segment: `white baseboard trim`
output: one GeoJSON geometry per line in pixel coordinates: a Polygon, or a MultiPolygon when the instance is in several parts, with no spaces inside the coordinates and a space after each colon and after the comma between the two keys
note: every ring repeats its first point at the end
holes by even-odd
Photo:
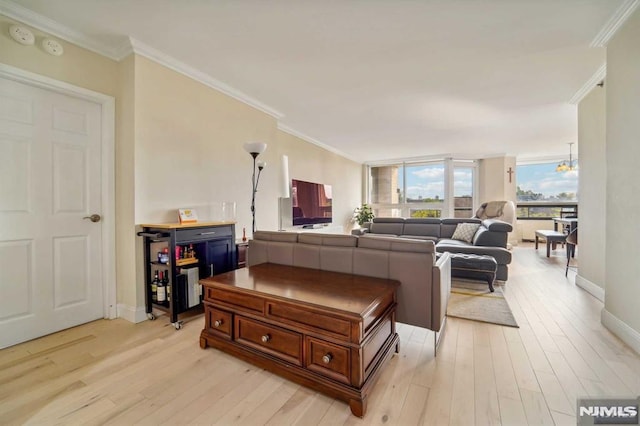
{"type": "Polygon", "coordinates": [[[640,354],[640,333],[632,328],[612,314],[603,308],[601,312],[601,320],[602,324],[635,351],[640,354]]]}
{"type": "Polygon", "coordinates": [[[576,275],[575,284],[579,287],[583,289],[592,295],[596,298],[604,303],[605,299],[605,290],[596,284],[579,275],[576,275]]]}
{"type": "Polygon", "coordinates": [[[130,322],[134,323],[138,323],[147,320],[146,310],[145,307],[133,307],[123,304],[117,304],[117,317],[122,318],[130,322]]]}

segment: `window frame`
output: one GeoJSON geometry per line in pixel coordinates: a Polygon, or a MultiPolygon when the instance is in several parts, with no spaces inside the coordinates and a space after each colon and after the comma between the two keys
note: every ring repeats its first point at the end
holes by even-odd
{"type": "MultiPolygon", "coordinates": [[[[578,182],[575,189],[576,200],[564,200],[566,201],[545,199],[543,200],[519,200],[516,191],[516,214],[517,220],[551,220],[555,217],[561,217],[565,214],[578,215],[579,196],[578,192],[579,184],[579,173],[578,176],[578,182]],[[549,216],[531,216],[530,212],[532,208],[548,208],[559,209],[558,214],[549,216]],[[526,217],[521,214],[522,209],[526,209],[527,213],[526,217]]],[[[548,159],[544,159],[516,162],[516,189],[520,186],[517,178],[518,174],[518,167],[547,164],[552,165],[556,165],[564,161],[560,158],[554,159],[548,159]]],[[[577,158],[573,160],[577,165],[577,158]]]]}
{"type": "Polygon", "coordinates": [[[366,203],[370,204],[374,210],[400,210],[400,215],[395,217],[410,217],[411,210],[427,209],[440,211],[440,217],[452,217],[455,213],[454,178],[454,172],[456,167],[472,168],[472,211],[474,214],[478,207],[478,195],[479,191],[478,172],[479,162],[476,160],[462,160],[447,158],[419,158],[413,159],[365,163],[366,172],[365,187],[365,195],[366,203]],[[444,168],[444,199],[442,204],[426,203],[406,202],[407,174],[407,167],[424,166],[433,165],[436,164],[442,164],[444,168]],[[371,191],[373,186],[371,181],[372,177],[371,169],[378,167],[392,167],[394,166],[402,168],[402,196],[398,203],[372,203],[371,191]]]}

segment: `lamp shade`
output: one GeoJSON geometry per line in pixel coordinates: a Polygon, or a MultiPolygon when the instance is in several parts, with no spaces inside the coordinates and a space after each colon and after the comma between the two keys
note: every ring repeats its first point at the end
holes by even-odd
{"type": "Polygon", "coordinates": [[[267,147],[267,144],[262,142],[246,142],[243,147],[249,153],[258,155],[265,151],[267,147]]]}

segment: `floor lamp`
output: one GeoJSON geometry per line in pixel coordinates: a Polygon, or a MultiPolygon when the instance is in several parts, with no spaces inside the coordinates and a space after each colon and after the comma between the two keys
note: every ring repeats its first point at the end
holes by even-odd
{"type": "Polygon", "coordinates": [[[256,230],[255,213],[255,196],[258,187],[260,175],[266,164],[266,162],[256,162],[257,157],[266,150],[268,144],[260,142],[248,142],[244,144],[244,149],[252,156],[253,160],[252,187],[251,214],[252,212],[252,231],[254,234],[256,230]],[[256,166],[258,170],[258,172],[256,176],[256,166]]]}

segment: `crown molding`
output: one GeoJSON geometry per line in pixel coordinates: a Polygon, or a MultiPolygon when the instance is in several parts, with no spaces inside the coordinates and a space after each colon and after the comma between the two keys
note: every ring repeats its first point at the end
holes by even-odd
{"type": "Polygon", "coordinates": [[[325,144],[311,137],[297,131],[296,130],[281,123],[278,123],[277,126],[278,130],[280,130],[298,138],[302,139],[307,142],[311,143],[323,149],[331,152],[335,154],[357,163],[362,164],[362,160],[353,157],[331,146],[325,144]]]}
{"type": "Polygon", "coordinates": [[[141,42],[131,37],[129,40],[134,53],[147,58],[177,72],[195,80],[261,111],[277,119],[283,118],[284,114],[272,108],[240,91],[226,84],[195,68],[141,42]]]}
{"type": "Polygon", "coordinates": [[[10,18],[21,22],[32,27],[91,51],[114,60],[118,60],[116,49],[111,45],[101,42],[78,31],[72,29],[22,6],[8,0],[0,0],[0,13],[10,18]]]}
{"type": "Polygon", "coordinates": [[[127,39],[116,48],[114,50],[115,58],[118,62],[122,60],[134,52],[134,50],[131,39],[128,36],[127,39]]]}
{"type": "Polygon", "coordinates": [[[606,75],[606,63],[601,65],[598,69],[592,76],[572,97],[568,102],[571,104],[576,105],[599,83],[605,79],[606,75]]]}
{"type": "Polygon", "coordinates": [[[132,53],[136,53],[197,81],[261,111],[277,119],[284,118],[283,114],[242,92],[164,53],[152,48],[137,40],[129,38],[117,46],[101,42],[78,31],[72,29],[9,0],[0,0],[0,13],[10,18],[96,53],[116,61],[120,61],[132,53]]]}
{"type": "Polygon", "coordinates": [[[591,42],[590,47],[605,47],[618,30],[635,10],[640,3],[640,0],[626,0],[615,12],[591,42]]]}

